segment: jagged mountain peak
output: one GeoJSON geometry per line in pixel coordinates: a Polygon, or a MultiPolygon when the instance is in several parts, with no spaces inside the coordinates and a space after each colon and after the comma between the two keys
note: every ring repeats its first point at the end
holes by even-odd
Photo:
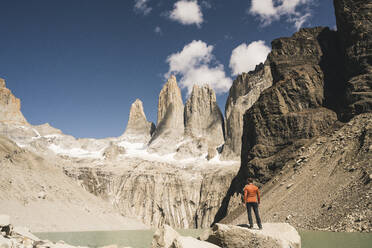
{"type": "Polygon", "coordinates": [[[0,78],[0,88],[6,88],[5,80],[2,78],[0,78]]]}
{"type": "Polygon", "coordinates": [[[127,127],[122,137],[126,139],[129,139],[136,142],[143,142],[145,143],[149,141],[154,130],[155,129],[155,125],[151,122],[147,121],[146,115],[145,115],[142,102],[140,99],[136,99],[132,104],[130,110],[129,118],[128,122],[127,127]]]}

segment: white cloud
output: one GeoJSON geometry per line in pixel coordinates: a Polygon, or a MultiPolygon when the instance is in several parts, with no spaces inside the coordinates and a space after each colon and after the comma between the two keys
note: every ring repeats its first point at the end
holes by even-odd
{"type": "Polygon", "coordinates": [[[179,81],[181,88],[187,88],[189,95],[191,92],[194,84],[202,85],[203,84],[208,84],[218,93],[227,92],[231,86],[232,82],[230,78],[226,77],[223,65],[217,62],[212,54],[213,46],[209,45],[202,41],[197,41],[195,40],[183,47],[182,51],[172,54],[166,60],[169,65],[169,71],[165,75],[165,77],[169,77],[172,73],[181,77],[179,81]]]}
{"type": "Polygon", "coordinates": [[[162,31],[160,27],[158,26],[156,26],[154,30],[155,33],[161,35],[162,33],[162,31]]]}
{"type": "Polygon", "coordinates": [[[170,13],[169,18],[180,23],[184,25],[191,25],[195,24],[199,27],[203,21],[203,15],[201,11],[201,9],[197,2],[198,1],[190,1],[183,0],[179,1],[174,4],[174,8],[170,13]]]}
{"type": "Polygon", "coordinates": [[[148,6],[148,1],[150,0],[135,0],[135,4],[134,7],[135,11],[136,11],[145,15],[149,14],[152,10],[152,8],[148,6]]]}
{"type": "Polygon", "coordinates": [[[311,16],[311,14],[310,13],[306,13],[305,15],[293,18],[292,22],[294,22],[294,24],[297,30],[299,30],[303,25],[311,16]]]}
{"type": "Polygon", "coordinates": [[[255,66],[260,63],[265,61],[267,56],[271,50],[270,47],[266,46],[264,41],[261,40],[252,42],[248,45],[244,43],[235,48],[232,52],[229,65],[232,71],[232,75],[237,75],[243,72],[247,72],[255,69],[255,66]]]}
{"type": "Polygon", "coordinates": [[[308,6],[312,0],[251,0],[251,6],[248,13],[259,17],[262,24],[265,26],[270,24],[274,21],[279,20],[283,16],[287,17],[286,21],[294,24],[294,25],[297,30],[301,28],[302,26],[311,16],[310,10],[306,7],[305,10],[297,10],[302,6],[308,6]]]}

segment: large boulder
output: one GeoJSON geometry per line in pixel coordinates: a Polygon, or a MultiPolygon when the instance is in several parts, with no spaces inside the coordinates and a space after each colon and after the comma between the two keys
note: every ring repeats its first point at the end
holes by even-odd
{"type": "Polygon", "coordinates": [[[198,248],[218,248],[219,246],[214,245],[214,244],[198,240],[194,238],[190,237],[184,237],[179,234],[173,229],[169,226],[165,225],[155,231],[153,238],[152,244],[151,248],[191,248],[189,247],[198,248]]]}
{"type": "Polygon", "coordinates": [[[241,150],[241,139],[243,131],[243,115],[257,100],[263,91],[272,85],[272,78],[270,66],[261,64],[255,68],[255,70],[247,73],[243,73],[235,79],[229,93],[225,108],[226,124],[226,140],[222,154],[222,159],[233,159],[237,160],[240,158],[241,150]]]}
{"type": "Polygon", "coordinates": [[[148,122],[145,114],[143,108],[143,104],[141,100],[137,99],[136,99],[134,103],[131,105],[128,123],[125,131],[121,138],[127,140],[131,142],[140,142],[147,143],[150,139],[153,132],[154,132],[155,126],[152,122],[148,122]]]}
{"type": "Polygon", "coordinates": [[[0,122],[23,125],[29,125],[22,113],[21,110],[21,104],[20,99],[16,98],[8,88],[6,88],[5,80],[1,78],[0,79],[0,122]]]}
{"type": "Polygon", "coordinates": [[[349,118],[357,114],[372,111],[372,25],[372,5],[370,1],[362,0],[334,0],[337,28],[342,48],[342,53],[344,56],[344,74],[346,82],[346,101],[347,107],[345,114],[349,118]]]}
{"type": "Polygon", "coordinates": [[[157,152],[161,154],[169,153],[175,151],[177,145],[181,140],[183,136],[184,130],[184,107],[180,88],[178,86],[175,76],[171,76],[163,87],[159,95],[158,110],[158,116],[157,125],[154,133],[149,143],[149,152],[157,152]]]}
{"type": "Polygon", "coordinates": [[[243,247],[252,248],[301,248],[301,238],[295,228],[286,223],[263,223],[263,230],[251,229],[243,227],[220,224],[215,224],[212,229],[206,230],[207,234],[200,237],[201,239],[221,247],[228,248],[239,248],[243,247]]]}

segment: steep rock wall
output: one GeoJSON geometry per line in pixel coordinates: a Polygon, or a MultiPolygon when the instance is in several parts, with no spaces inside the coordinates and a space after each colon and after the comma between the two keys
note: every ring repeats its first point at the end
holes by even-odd
{"type": "Polygon", "coordinates": [[[238,169],[238,165],[202,170],[184,169],[175,167],[174,165],[144,161],[133,160],[130,162],[137,165],[133,167],[125,169],[121,168],[93,168],[85,167],[77,168],[65,167],[65,173],[69,176],[74,178],[88,191],[104,199],[110,201],[124,216],[137,216],[146,224],[156,227],[160,226],[164,223],[176,228],[196,228],[207,227],[211,224],[225,194],[227,188],[238,169]]]}

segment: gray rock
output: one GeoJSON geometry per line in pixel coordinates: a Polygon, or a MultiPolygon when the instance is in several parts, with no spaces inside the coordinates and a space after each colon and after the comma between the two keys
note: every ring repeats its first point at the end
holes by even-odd
{"type": "Polygon", "coordinates": [[[174,248],[213,248],[217,248],[220,246],[217,246],[211,243],[203,241],[190,237],[185,237],[181,236],[177,238],[176,238],[173,243],[171,247],[174,248]]]}
{"type": "Polygon", "coordinates": [[[0,235],[0,248],[11,248],[13,247],[13,243],[11,239],[5,238],[0,235]]]}
{"type": "Polygon", "coordinates": [[[190,96],[186,102],[184,111],[185,127],[185,136],[193,138],[194,137],[203,137],[209,146],[216,147],[224,143],[224,122],[222,114],[220,110],[216,101],[216,96],[214,91],[207,85],[200,86],[194,85],[192,92],[190,96]]]}
{"type": "Polygon", "coordinates": [[[164,225],[156,230],[153,236],[152,246],[150,247],[155,248],[170,248],[174,241],[176,239],[180,236],[175,230],[168,225],[164,225]]]}
{"type": "Polygon", "coordinates": [[[14,227],[12,236],[13,235],[15,234],[31,240],[34,241],[40,241],[40,239],[31,233],[29,229],[25,227],[14,227]]]}
{"type": "Polygon", "coordinates": [[[147,143],[150,139],[153,132],[154,132],[155,126],[152,122],[148,122],[143,109],[143,104],[141,100],[137,99],[134,102],[131,106],[128,123],[125,131],[121,138],[125,139],[132,142],[140,142],[147,143]]]}
{"type": "Polygon", "coordinates": [[[263,230],[251,229],[235,226],[219,224],[214,225],[211,230],[209,236],[204,240],[221,247],[230,248],[239,248],[243,247],[252,248],[301,248],[301,239],[295,228],[286,223],[263,223],[263,230]]]}
{"type": "Polygon", "coordinates": [[[358,0],[334,0],[337,27],[337,31],[339,35],[342,51],[344,58],[344,69],[338,72],[344,73],[346,81],[346,102],[347,108],[345,111],[346,116],[349,118],[357,114],[372,111],[372,53],[371,49],[372,33],[372,6],[370,1],[358,0]]]}
{"type": "Polygon", "coordinates": [[[226,160],[231,159],[239,160],[241,151],[241,139],[243,131],[243,115],[257,100],[263,91],[272,85],[273,81],[270,66],[261,64],[255,68],[255,70],[248,73],[244,73],[238,76],[234,81],[229,93],[225,108],[226,124],[226,139],[221,158],[226,160]]]}
{"type": "Polygon", "coordinates": [[[158,116],[157,125],[154,133],[149,143],[149,152],[157,152],[161,154],[175,152],[177,145],[181,140],[183,136],[184,130],[184,107],[180,88],[178,86],[175,76],[171,76],[163,87],[159,95],[158,110],[158,116]]]}
{"type": "Polygon", "coordinates": [[[198,248],[217,248],[219,247],[215,245],[207,242],[201,241],[191,237],[184,237],[179,234],[173,229],[169,226],[165,225],[155,231],[153,238],[152,244],[151,248],[191,248],[189,247],[198,248]]]}

